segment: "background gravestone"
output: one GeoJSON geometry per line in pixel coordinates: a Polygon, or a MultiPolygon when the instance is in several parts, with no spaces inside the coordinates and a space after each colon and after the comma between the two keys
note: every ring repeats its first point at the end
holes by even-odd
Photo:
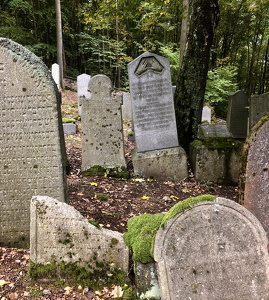
{"type": "Polygon", "coordinates": [[[178,141],[172,89],[169,60],[165,58],[149,52],[146,52],[128,64],[128,72],[130,83],[130,88],[132,99],[133,117],[135,137],[137,152],[141,152],[169,148],[178,146],[178,141]]]}
{"type": "Polygon", "coordinates": [[[266,114],[253,129],[249,137],[244,145],[243,160],[244,164],[241,172],[239,188],[239,201],[258,218],[267,233],[269,239],[269,219],[268,215],[269,205],[269,150],[269,114],[266,114]]]}
{"type": "Polygon", "coordinates": [[[207,121],[210,125],[211,123],[211,109],[210,107],[206,105],[206,106],[203,107],[202,114],[202,122],[207,121]]]}
{"type": "Polygon", "coordinates": [[[53,79],[45,65],[32,53],[18,44],[0,37],[0,88],[1,92],[0,99],[1,114],[0,129],[0,155],[1,165],[0,188],[0,246],[28,247],[30,235],[30,201],[32,196],[40,194],[52,196],[60,201],[65,201],[66,197],[65,166],[65,153],[63,131],[60,112],[60,95],[53,79]]]}
{"type": "Polygon", "coordinates": [[[126,167],[124,152],[123,133],[121,111],[122,97],[120,96],[113,98],[111,97],[112,85],[111,81],[106,75],[97,75],[92,77],[89,83],[89,90],[92,96],[88,99],[82,99],[82,128],[83,132],[82,137],[82,167],[83,171],[91,168],[95,166],[100,166],[105,168],[126,167]]]}
{"type": "Polygon", "coordinates": [[[85,98],[89,98],[91,94],[90,93],[88,90],[88,85],[91,78],[91,76],[85,73],[78,76],[77,77],[77,86],[78,104],[78,115],[81,116],[82,112],[82,108],[81,99],[85,98]]]}
{"type": "Polygon", "coordinates": [[[232,201],[222,198],[218,198],[213,202],[202,202],[174,217],[158,230],[155,241],[154,257],[157,262],[158,275],[161,292],[161,299],[172,300],[176,299],[209,300],[230,300],[235,299],[254,300],[269,299],[269,260],[267,246],[268,241],[265,232],[257,219],[249,212],[240,205],[232,201]]]}
{"type": "Polygon", "coordinates": [[[52,72],[51,70],[52,76],[59,90],[60,88],[60,68],[59,64],[55,63],[52,66],[52,72]]]}
{"type": "Polygon", "coordinates": [[[253,95],[250,97],[250,101],[249,120],[249,129],[251,129],[265,114],[269,112],[269,92],[264,94],[258,95],[253,95]]]}
{"type": "Polygon", "coordinates": [[[249,103],[248,98],[249,100],[249,96],[242,91],[238,91],[230,95],[229,99],[227,117],[227,125],[229,129],[229,131],[233,134],[234,138],[246,138],[248,133],[248,117],[249,113],[248,109],[249,103]]]}

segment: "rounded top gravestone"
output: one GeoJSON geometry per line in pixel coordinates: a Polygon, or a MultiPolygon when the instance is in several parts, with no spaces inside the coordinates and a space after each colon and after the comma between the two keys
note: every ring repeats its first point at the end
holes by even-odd
{"type": "Polygon", "coordinates": [[[33,195],[49,195],[61,201],[66,201],[65,160],[65,153],[63,131],[61,120],[60,101],[60,95],[53,79],[47,68],[41,60],[30,51],[18,44],[8,39],[0,38],[0,88],[1,92],[0,99],[0,153],[1,167],[0,190],[0,222],[2,230],[0,234],[0,245],[23,247],[29,245],[30,223],[30,201],[33,195]]]}
{"type": "Polygon", "coordinates": [[[222,198],[216,198],[214,202],[204,202],[197,204],[191,209],[179,214],[166,223],[157,233],[154,250],[154,257],[157,262],[158,273],[162,299],[168,300],[181,299],[204,300],[213,300],[217,299],[228,300],[238,299],[243,300],[269,300],[269,264],[266,234],[258,220],[246,209],[235,202],[222,198]]]}

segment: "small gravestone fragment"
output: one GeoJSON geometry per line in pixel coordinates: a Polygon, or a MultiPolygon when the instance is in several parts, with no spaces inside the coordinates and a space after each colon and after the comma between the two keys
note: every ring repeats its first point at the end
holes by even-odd
{"type": "Polygon", "coordinates": [[[269,220],[268,216],[269,204],[269,150],[269,114],[265,115],[253,129],[244,146],[243,159],[244,164],[242,170],[240,178],[239,201],[259,219],[265,230],[269,239],[269,220]]]}
{"type": "Polygon", "coordinates": [[[50,264],[73,263],[89,271],[93,272],[102,268],[107,272],[119,269],[126,273],[128,272],[129,254],[128,248],[124,243],[122,236],[119,232],[104,229],[100,229],[93,225],[86,219],[73,207],[49,197],[40,196],[32,197],[31,206],[31,239],[30,258],[33,263],[45,265],[50,264]]]}
{"type": "Polygon", "coordinates": [[[267,92],[267,93],[259,95],[252,95],[250,98],[250,102],[249,121],[249,129],[251,129],[265,114],[269,112],[269,92],[267,92]]]}
{"type": "Polygon", "coordinates": [[[248,119],[249,113],[248,109],[249,103],[249,96],[245,93],[242,91],[238,91],[230,95],[229,99],[227,117],[227,124],[229,131],[233,134],[234,138],[246,138],[248,133],[248,119]]]}
{"type": "Polygon", "coordinates": [[[66,163],[62,120],[60,112],[60,95],[51,74],[41,60],[22,46],[7,39],[0,38],[0,117],[0,157],[1,165],[0,188],[0,246],[21,247],[28,247],[30,236],[30,200],[32,196],[40,194],[52,196],[60,201],[66,201],[66,186],[65,171],[66,163]]]}
{"type": "Polygon", "coordinates": [[[59,90],[60,88],[60,66],[56,63],[55,62],[52,66],[52,76],[58,88],[59,90]]]}
{"type": "Polygon", "coordinates": [[[210,107],[206,105],[206,106],[203,107],[202,114],[202,122],[209,122],[207,123],[211,124],[211,109],[210,107]]]}
{"type": "Polygon", "coordinates": [[[110,168],[126,168],[124,152],[123,133],[121,111],[122,97],[118,96],[114,98],[111,96],[112,84],[109,78],[104,75],[97,75],[92,77],[89,83],[89,90],[91,93],[90,99],[82,99],[82,170],[85,171],[93,167],[98,166],[109,169],[110,168]]]}
{"type": "Polygon", "coordinates": [[[251,213],[235,202],[222,198],[216,198],[215,202],[204,202],[195,205],[190,209],[178,214],[158,230],[155,241],[154,252],[154,257],[157,263],[158,275],[161,292],[161,299],[172,300],[178,299],[207,300],[230,300],[234,299],[255,300],[269,300],[269,261],[267,245],[268,241],[264,230],[259,222],[251,213]]]}
{"type": "Polygon", "coordinates": [[[84,73],[78,76],[77,77],[77,86],[78,104],[78,115],[81,116],[82,112],[82,108],[81,99],[86,98],[90,98],[90,93],[88,90],[88,85],[91,78],[91,76],[87,74],[84,73]]]}

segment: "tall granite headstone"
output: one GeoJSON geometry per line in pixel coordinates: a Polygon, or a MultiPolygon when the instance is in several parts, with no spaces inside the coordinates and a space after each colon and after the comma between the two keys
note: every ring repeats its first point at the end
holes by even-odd
{"type": "Polygon", "coordinates": [[[202,202],[177,215],[166,223],[157,232],[154,249],[154,257],[157,262],[158,275],[161,292],[161,299],[172,300],[178,299],[207,300],[230,300],[234,299],[254,300],[269,299],[269,261],[267,245],[268,241],[264,230],[259,222],[251,213],[235,202],[222,198],[216,198],[214,202],[202,202]]]}
{"type": "Polygon", "coordinates": [[[269,151],[269,114],[267,114],[254,126],[251,134],[248,138],[244,145],[243,158],[243,166],[241,172],[239,188],[239,199],[240,203],[254,214],[259,220],[263,226],[269,239],[269,219],[268,215],[269,207],[269,151]]]}
{"type": "Polygon", "coordinates": [[[251,129],[265,114],[269,112],[269,92],[267,92],[267,93],[259,95],[252,95],[250,98],[249,118],[249,129],[251,129]]]}
{"type": "Polygon", "coordinates": [[[82,108],[81,99],[85,98],[89,98],[90,97],[90,93],[88,90],[88,85],[91,78],[91,76],[87,74],[84,73],[78,76],[77,77],[77,86],[78,104],[78,115],[81,116],[82,112],[82,108]]]}
{"type": "Polygon", "coordinates": [[[106,75],[97,75],[92,77],[89,83],[89,91],[92,93],[89,99],[82,99],[82,170],[84,171],[95,166],[100,166],[105,168],[126,167],[124,151],[123,132],[121,110],[122,100],[122,96],[118,96],[114,98],[111,96],[112,86],[111,80],[106,75]]]}
{"type": "Polygon", "coordinates": [[[20,247],[29,247],[30,231],[30,201],[33,195],[49,195],[61,201],[66,201],[65,158],[65,153],[63,132],[60,109],[60,95],[53,79],[47,68],[38,57],[20,45],[4,38],[0,38],[0,117],[0,157],[1,165],[0,188],[0,245],[20,247]]]}
{"type": "Polygon", "coordinates": [[[238,91],[230,95],[229,99],[227,117],[227,126],[230,132],[233,134],[234,138],[246,138],[248,133],[248,119],[249,113],[248,109],[249,103],[249,96],[245,93],[242,91],[238,91]]]}
{"type": "Polygon", "coordinates": [[[185,151],[179,146],[178,141],[176,122],[169,62],[166,58],[149,52],[145,52],[134,60],[128,64],[128,73],[130,84],[130,90],[132,99],[133,117],[133,123],[135,136],[136,148],[133,154],[134,173],[139,176],[152,177],[156,179],[177,181],[187,177],[187,161],[185,151]]]}

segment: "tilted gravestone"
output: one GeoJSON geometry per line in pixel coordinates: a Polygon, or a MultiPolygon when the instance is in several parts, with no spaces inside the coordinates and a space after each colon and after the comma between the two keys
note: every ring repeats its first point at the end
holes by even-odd
{"type": "Polygon", "coordinates": [[[130,63],[128,65],[128,74],[130,82],[130,90],[132,98],[133,118],[133,123],[135,136],[136,148],[133,152],[133,157],[134,171],[136,175],[148,177],[153,177],[157,179],[176,180],[180,180],[187,177],[187,170],[186,155],[183,149],[179,146],[178,142],[176,122],[169,62],[166,58],[160,56],[149,52],[145,52],[130,63]]]}
{"type": "Polygon", "coordinates": [[[202,202],[177,215],[166,223],[157,232],[154,249],[154,257],[157,262],[158,275],[161,292],[161,299],[172,300],[178,299],[207,300],[213,300],[217,299],[226,300],[240,299],[245,300],[269,300],[269,261],[267,245],[268,241],[264,230],[259,222],[251,213],[235,202],[222,198],[216,198],[214,202],[202,202]]]}
{"type": "Polygon", "coordinates": [[[34,196],[31,202],[31,237],[30,258],[33,263],[46,265],[49,264],[74,263],[92,272],[101,268],[101,266],[109,272],[115,269],[120,269],[127,273],[129,261],[129,251],[123,240],[122,235],[118,232],[99,228],[91,224],[73,207],[65,203],[60,202],[53,198],[41,196],[34,196]]]}
{"type": "Polygon", "coordinates": [[[227,117],[227,125],[229,129],[229,131],[233,134],[234,138],[246,138],[248,133],[248,119],[249,113],[248,109],[249,103],[249,96],[242,91],[238,91],[230,95],[229,99],[227,117]]]}
{"type": "Polygon", "coordinates": [[[91,168],[95,166],[100,166],[104,168],[117,168],[126,167],[124,152],[123,133],[121,111],[122,97],[120,96],[113,98],[111,97],[112,85],[111,81],[106,75],[97,75],[92,77],[89,83],[89,90],[92,96],[88,99],[82,99],[82,128],[83,132],[82,137],[82,167],[83,171],[91,168]]]}
{"type": "Polygon", "coordinates": [[[60,112],[60,95],[49,71],[39,58],[22,46],[7,39],[0,38],[0,88],[1,92],[0,99],[1,103],[0,140],[0,155],[1,165],[0,188],[0,245],[23,247],[29,246],[30,230],[30,201],[33,195],[49,195],[61,201],[66,201],[65,158],[65,153],[63,131],[60,112]]]}
{"type": "Polygon", "coordinates": [[[268,216],[269,204],[269,150],[269,114],[267,114],[254,126],[250,136],[248,138],[244,145],[243,152],[243,164],[240,177],[239,190],[239,202],[242,204],[256,216],[263,226],[269,239],[269,220],[268,216]]]}
{"type": "Polygon", "coordinates": [[[269,92],[267,92],[267,93],[259,95],[252,95],[250,98],[249,118],[249,129],[251,129],[265,114],[269,112],[269,92]]]}
{"type": "Polygon", "coordinates": [[[90,93],[88,90],[88,85],[91,78],[91,76],[85,73],[78,76],[77,77],[77,86],[78,104],[78,115],[81,116],[82,112],[82,108],[81,99],[85,98],[89,98],[91,94],[90,93]]]}

